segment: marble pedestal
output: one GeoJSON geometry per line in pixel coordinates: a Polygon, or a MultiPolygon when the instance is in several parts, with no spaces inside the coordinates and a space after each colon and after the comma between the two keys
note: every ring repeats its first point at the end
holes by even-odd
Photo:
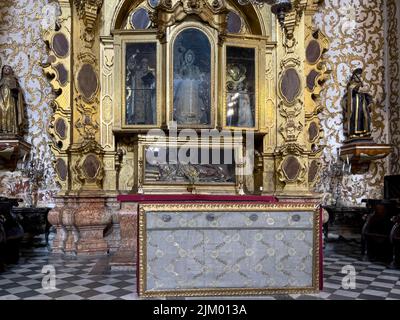
{"type": "Polygon", "coordinates": [[[111,270],[116,271],[130,271],[135,269],[136,264],[137,242],[137,204],[123,204],[122,208],[118,214],[118,218],[120,226],[120,246],[116,253],[113,256],[111,260],[110,265],[111,270]]]}
{"type": "Polygon", "coordinates": [[[65,196],[56,198],[56,207],[50,211],[48,218],[49,222],[57,228],[57,235],[53,242],[52,249],[55,253],[75,254],[80,255],[104,254],[108,253],[108,246],[103,234],[105,227],[111,223],[112,217],[112,212],[106,207],[106,198],[100,197],[91,197],[65,196]]]}

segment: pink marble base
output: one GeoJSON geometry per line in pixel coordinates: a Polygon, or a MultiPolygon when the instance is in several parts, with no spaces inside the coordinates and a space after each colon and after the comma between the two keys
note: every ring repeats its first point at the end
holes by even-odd
{"type": "Polygon", "coordinates": [[[120,235],[121,239],[119,248],[112,258],[110,264],[112,270],[119,270],[122,268],[133,268],[136,264],[137,242],[137,204],[124,204],[122,209],[119,211],[118,216],[120,227],[120,235]]]}
{"type": "Polygon", "coordinates": [[[94,254],[106,254],[108,251],[108,246],[106,241],[103,236],[103,231],[111,221],[111,211],[105,206],[105,198],[99,197],[60,197],[56,198],[56,207],[50,211],[48,218],[49,222],[57,228],[57,234],[52,246],[53,252],[57,252],[69,254],[83,254],[87,255],[94,254]]]}

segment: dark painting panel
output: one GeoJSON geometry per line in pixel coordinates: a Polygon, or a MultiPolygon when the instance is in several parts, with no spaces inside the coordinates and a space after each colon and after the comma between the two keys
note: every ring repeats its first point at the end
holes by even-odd
{"type": "Polygon", "coordinates": [[[126,125],[157,125],[157,106],[156,100],[157,76],[157,50],[156,43],[131,43],[126,45],[126,112],[126,125]]]}

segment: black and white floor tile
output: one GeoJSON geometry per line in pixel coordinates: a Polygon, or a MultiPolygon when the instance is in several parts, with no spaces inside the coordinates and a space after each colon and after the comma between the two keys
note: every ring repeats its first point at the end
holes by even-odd
{"type": "MultiPolygon", "coordinates": [[[[22,252],[22,256],[18,265],[8,267],[7,271],[0,275],[0,300],[18,300],[22,299],[35,300],[49,300],[53,299],[68,300],[132,300],[139,299],[136,293],[136,280],[134,272],[115,273],[108,271],[108,257],[72,258],[49,254],[46,248],[37,248],[22,252]],[[43,267],[51,264],[56,269],[56,290],[43,290],[42,281],[44,276],[43,267]]],[[[400,299],[400,270],[383,264],[364,261],[358,253],[358,246],[347,243],[341,244],[330,243],[325,247],[324,270],[324,290],[316,295],[296,295],[249,298],[239,297],[234,299],[306,300],[315,299],[352,300],[356,299],[363,300],[396,300],[400,299]],[[356,289],[344,290],[342,284],[343,275],[342,268],[349,265],[356,269],[356,289]]]]}

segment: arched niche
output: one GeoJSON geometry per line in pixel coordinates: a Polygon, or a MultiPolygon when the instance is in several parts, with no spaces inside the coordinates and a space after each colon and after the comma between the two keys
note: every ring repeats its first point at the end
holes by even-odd
{"type": "MultiPolygon", "coordinates": [[[[259,9],[257,9],[251,4],[243,6],[234,1],[228,0],[230,1],[225,1],[226,7],[233,12],[238,13],[243,20],[247,28],[246,33],[249,34],[259,36],[271,36],[272,25],[271,21],[265,21],[265,16],[264,19],[259,9]]],[[[150,10],[152,8],[147,4],[147,0],[120,0],[115,8],[110,26],[110,34],[115,30],[120,30],[124,29],[131,14],[136,8],[147,6],[150,10]]],[[[266,8],[260,9],[269,12],[269,6],[265,5],[266,8]]],[[[172,6],[174,6],[179,0],[172,0],[172,6]]]]}

